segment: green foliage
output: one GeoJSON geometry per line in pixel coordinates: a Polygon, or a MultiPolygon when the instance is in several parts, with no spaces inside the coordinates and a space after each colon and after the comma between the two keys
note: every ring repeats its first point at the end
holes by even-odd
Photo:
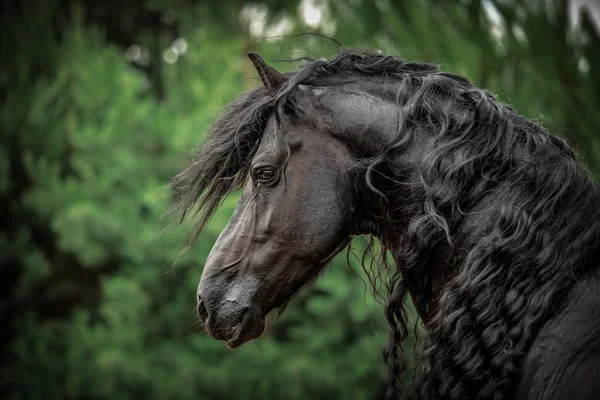
{"type": "MultiPolygon", "coordinates": [[[[248,36],[238,14],[248,5],[240,1],[225,9],[220,2],[153,1],[121,9],[114,31],[110,22],[90,23],[92,13],[77,2],[35,1],[26,6],[6,6],[0,20],[2,26],[0,80],[0,212],[4,225],[0,234],[0,392],[6,399],[237,399],[374,398],[384,373],[380,349],[388,337],[382,307],[374,300],[357,260],[347,269],[345,255],[335,260],[313,287],[306,289],[271,326],[265,336],[234,351],[201,333],[194,309],[196,287],[208,252],[234,209],[237,197],[228,198],[190,251],[180,252],[191,221],[178,228],[162,232],[169,221],[162,216],[170,203],[169,179],[182,168],[224,105],[258,81],[243,53],[256,49],[270,59],[330,55],[337,50],[331,42],[313,36],[271,42],[248,36]],[[184,36],[186,48],[170,59],[162,54],[173,47],[175,35],[163,25],[138,27],[127,22],[161,19],[172,7],[178,18],[178,35],[184,36]],[[150,62],[127,61],[120,33],[133,31],[132,43],[151,50],[150,62]]],[[[525,31],[526,42],[511,28],[501,41],[493,37],[479,2],[462,2],[453,9],[435,1],[324,2],[327,23],[336,25],[335,36],[346,45],[378,49],[410,58],[438,62],[443,69],[464,75],[501,96],[531,118],[540,116],[575,142],[590,165],[599,165],[600,143],[594,130],[598,125],[598,39],[588,20],[584,19],[587,39],[567,41],[546,18],[547,13],[498,7],[501,16],[525,31]],[[553,32],[557,40],[545,44],[547,32],[553,32]],[[584,57],[589,71],[579,68],[584,57]]],[[[297,3],[260,2],[269,12],[266,20],[269,27],[285,16],[291,21],[291,34],[310,30],[301,20],[297,3]]],[[[556,21],[563,21],[565,9],[558,7],[556,21]]],[[[284,62],[276,64],[282,71],[294,67],[284,62]]]]}

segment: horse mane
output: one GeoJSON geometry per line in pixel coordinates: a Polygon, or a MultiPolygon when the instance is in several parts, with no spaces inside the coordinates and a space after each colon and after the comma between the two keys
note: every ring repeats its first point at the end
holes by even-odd
{"type": "MultiPolygon", "coordinates": [[[[600,235],[600,189],[577,162],[568,145],[458,75],[442,72],[431,64],[410,62],[376,53],[345,50],[330,60],[314,60],[296,72],[288,74],[289,80],[277,93],[268,93],[261,87],[250,91],[228,106],[221,118],[217,120],[189,166],[174,178],[172,184],[180,222],[191,212],[199,219],[188,237],[188,245],[193,242],[225,196],[242,186],[259,143],[267,120],[298,84],[323,86],[363,77],[366,90],[396,103],[405,117],[394,139],[364,165],[362,188],[392,207],[402,207],[393,199],[399,191],[392,179],[380,178],[410,139],[425,131],[434,134],[435,142],[417,172],[417,182],[410,186],[413,197],[420,200],[411,213],[408,229],[395,241],[382,244],[382,254],[390,249],[402,264],[403,275],[397,268],[389,278],[386,318],[391,327],[391,337],[383,352],[390,371],[384,385],[387,398],[454,399],[468,398],[509,399],[515,391],[524,358],[541,327],[557,312],[569,291],[592,267],[591,260],[597,255],[600,235]],[[437,308],[428,321],[428,342],[423,354],[426,366],[411,388],[404,387],[400,378],[408,366],[400,344],[409,336],[405,302],[409,290],[423,281],[439,257],[445,257],[444,248],[452,249],[449,258],[454,263],[455,273],[437,298],[437,308]],[[492,216],[473,226],[469,222],[474,215],[485,212],[492,216]]],[[[381,227],[381,235],[393,236],[395,224],[381,227]]]]}

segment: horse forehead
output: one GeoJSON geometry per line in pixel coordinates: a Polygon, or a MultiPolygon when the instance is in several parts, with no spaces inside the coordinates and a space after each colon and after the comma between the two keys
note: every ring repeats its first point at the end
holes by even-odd
{"type": "Polygon", "coordinates": [[[280,135],[278,131],[276,119],[273,115],[267,121],[263,133],[261,140],[259,145],[258,152],[273,152],[281,150],[281,139],[280,135]]]}
{"type": "MultiPolygon", "coordinates": [[[[275,115],[272,115],[267,122],[259,148],[259,152],[276,152],[287,151],[286,147],[293,151],[303,145],[303,143],[313,143],[318,135],[315,135],[315,125],[307,122],[308,121],[293,122],[286,120],[280,120],[281,124],[279,126],[275,115]]],[[[314,115],[307,118],[313,118],[316,120],[317,116],[314,115]]]]}

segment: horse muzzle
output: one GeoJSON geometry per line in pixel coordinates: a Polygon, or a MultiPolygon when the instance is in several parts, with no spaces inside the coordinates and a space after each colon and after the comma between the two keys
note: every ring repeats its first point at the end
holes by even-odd
{"type": "Polygon", "coordinates": [[[231,348],[236,348],[249,341],[260,337],[264,332],[266,328],[266,318],[261,313],[250,306],[241,304],[238,301],[226,299],[220,303],[216,302],[219,306],[212,306],[215,302],[205,301],[202,296],[198,293],[197,304],[197,310],[200,318],[204,324],[206,332],[215,339],[223,341],[231,348]]]}

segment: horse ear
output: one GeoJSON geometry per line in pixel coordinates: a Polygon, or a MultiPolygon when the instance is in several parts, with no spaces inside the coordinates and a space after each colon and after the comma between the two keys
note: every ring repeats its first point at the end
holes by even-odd
{"type": "Polygon", "coordinates": [[[252,52],[248,52],[247,54],[254,66],[258,72],[261,79],[264,85],[268,91],[272,91],[280,86],[289,79],[281,73],[265,63],[261,56],[256,53],[252,52]]]}

